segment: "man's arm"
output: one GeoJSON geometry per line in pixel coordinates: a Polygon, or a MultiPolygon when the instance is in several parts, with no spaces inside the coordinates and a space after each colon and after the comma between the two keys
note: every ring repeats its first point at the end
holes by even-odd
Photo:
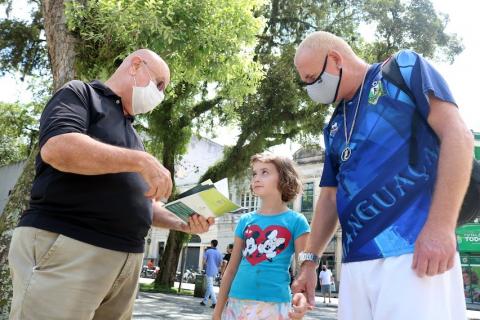
{"type": "Polygon", "coordinates": [[[311,232],[308,238],[306,246],[304,251],[314,253],[317,255],[321,255],[331,239],[337,228],[338,222],[338,218],[336,204],[336,199],[337,187],[323,187],[316,205],[315,212],[311,224],[311,232]]]}
{"type": "Polygon", "coordinates": [[[170,229],[180,231],[187,233],[196,234],[207,232],[212,224],[214,224],[214,219],[212,218],[205,219],[203,216],[196,214],[189,218],[188,224],[172,213],[163,207],[161,202],[153,202],[153,225],[154,227],[170,229]]]}
{"type": "Polygon", "coordinates": [[[469,182],[473,155],[473,136],[461,118],[458,109],[452,104],[430,96],[430,111],[428,122],[440,140],[440,153],[438,165],[438,172],[432,202],[427,220],[416,242],[412,266],[420,277],[426,275],[431,276],[445,272],[453,267],[456,248],[455,230],[459,212],[469,182]]]}
{"type": "Polygon", "coordinates": [[[112,173],[129,172],[138,172],[150,187],[145,196],[157,200],[170,197],[172,187],[170,172],[160,164],[156,158],[145,152],[118,147],[106,144],[95,140],[87,135],[80,133],[68,133],[51,137],[41,148],[40,153],[42,160],[56,169],[60,171],[86,175],[96,175],[112,173]]]}
{"type": "Polygon", "coordinates": [[[298,237],[297,238],[294,243],[295,245],[295,263],[297,263],[299,254],[303,251],[305,251],[305,249],[309,234],[309,232],[307,232],[298,237]]]}
{"type": "MultiPolygon", "coordinates": [[[[337,228],[338,222],[336,203],[336,197],[337,187],[323,187],[316,205],[314,216],[311,223],[311,232],[306,243],[305,252],[310,252],[320,256],[325,249],[337,228]]],[[[292,288],[295,293],[302,292],[306,292],[308,302],[311,306],[315,306],[315,296],[314,292],[316,284],[316,269],[318,266],[312,262],[307,261],[302,264],[300,274],[294,282],[292,288]]]]}

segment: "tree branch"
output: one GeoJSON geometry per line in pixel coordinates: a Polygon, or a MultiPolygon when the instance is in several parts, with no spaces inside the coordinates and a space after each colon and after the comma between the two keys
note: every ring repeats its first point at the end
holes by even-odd
{"type": "Polygon", "coordinates": [[[223,100],[220,96],[216,98],[211,100],[203,101],[194,106],[189,114],[184,114],[179,120],[179,128],[184,128],[191,125],[191,122],[202,114],[210,110],[216,106],[223,100]]]}

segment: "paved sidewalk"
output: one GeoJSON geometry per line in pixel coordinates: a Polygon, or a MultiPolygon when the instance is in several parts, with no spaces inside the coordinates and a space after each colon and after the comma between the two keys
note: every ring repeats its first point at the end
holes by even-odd
{"type": "MultiPolygon", "coordinates": [[[[214,309],[200,305],[201,298],[196,298],[189,296],[174,295],[170,294],[150,293],[140,293],[135,305],[133,319],[138,320],[163,319],[194,320],[210,320],[214,309]]],[[[334,305],[327,305],[317,304],[317,308],[309,313],[304,319],[309,320],[319,319],[326,320],[333,320],[337,319],[336,315],[337,309],[334,305]]]]}
{"type": "MultiPolygon", "coordinates": [[[[202,320],[210,320],[213,310],[209,307],[204,307],[199,304],[202,299],[190,296],[186,296],[171,294],[149,293],[139,293],[134,309],[133,319],[139,320],[156,319],[202,320]]],[[[323,298],[317,295],[316,300],[316,308],[304,317],[305,320],[337,320],[337,310],[338,300],[332,297],[332,303],[323,304],[323,298]]],[[[480,320],[480,311],[476,311],[468,310],[467,315],[469,320],[480,320]]],[[[194,284],[182,284],[182,289],[194,290],[194,284]]],[[[154,280],[141,278],[140,283],[149,283],[154,280]]],[[[214,288],[218,295],[218,287],[214,287],[214,288]]],[[[175,287],[178,288],[178,283],[175,283],[175,287]]]]}

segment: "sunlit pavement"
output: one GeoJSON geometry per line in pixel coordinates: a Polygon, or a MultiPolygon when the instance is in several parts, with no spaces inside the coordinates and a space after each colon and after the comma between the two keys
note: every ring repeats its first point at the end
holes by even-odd
{"type": "MultiPolygon", "coordinates": [[[[148,319],[163,319],[196,320],[203,320],[210,319],[213,311],[209,306],[205,307],[200,305],[201,298],[171,294],[151,293],[139,293],[134,309],[133,319],[139,320],[148,319]]],[[[304,319],[309,320],[317,319],[318,320],[332,320],[336,319],[338,299],[332,298],[330,303],[324,304],[321,296],[316,296],[316,308],[305,316],[304,319]]],[[[473,320],[480,320],[480,311],[476,311],[468,310],[468,319],[473,320]]],[[[182,284],[182,289],[186,289],[193,290],[195,284],[182,284]]],[[[152,279],[145,279],[141,278],[139,283],[149,283],[153,281],[152,279]]],[[[215,290],[218,294],[218,287],[214,287],[215,290]]],[[[175,283],[175,287],[178,287],[179,283],[175,283]]]]}
{"type": "MultiPolygon", "coordinates": [[[[210,319],[213,311],[209,306],[200,306],[201,299],[188,296],[154,293],[140,293],[135,305],[133,320],[134,319],[138,320],[143,319],[156,319],[203,320],[210,319]]],[[[317,308],[309,313],[304,319],[317,319],[332,320],[336,319],[336,305],[331,304],[325,305],[317,303],[317,308]]]]}

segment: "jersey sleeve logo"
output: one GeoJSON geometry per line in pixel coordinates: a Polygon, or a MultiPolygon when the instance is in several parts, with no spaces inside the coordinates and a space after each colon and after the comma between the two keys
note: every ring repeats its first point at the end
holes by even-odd
{"type": "Polygon", "coordinates": [[[272,262],[274,258],[287,248],[291,239],[291,234],[289,230],[281,226],[274,225],[270,226],[263,230],[257,225],[248,225],[244,232],[245,244],[245,248],[243,251],[243,255],[250,264],[255,265],[266,260],[272,262]]]}

